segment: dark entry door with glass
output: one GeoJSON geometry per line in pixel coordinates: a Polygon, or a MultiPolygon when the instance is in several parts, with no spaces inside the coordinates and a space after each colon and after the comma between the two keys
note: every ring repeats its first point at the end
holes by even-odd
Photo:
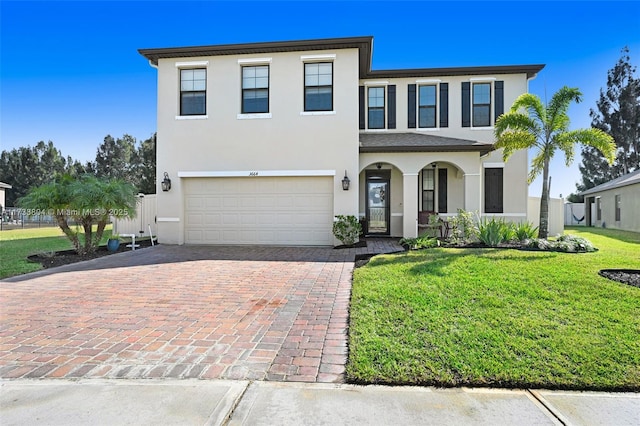
{"type": "Polygon", "coordinates": [[[367,207],[366,212],[366,216],[368,224],[368,234],[390,235],[390,171],[368,171],[366,175],[366,201],[367,207]]]}

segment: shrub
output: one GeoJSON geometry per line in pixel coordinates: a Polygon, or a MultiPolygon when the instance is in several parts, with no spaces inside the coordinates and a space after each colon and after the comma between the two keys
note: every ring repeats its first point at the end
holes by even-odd
{"type": "Polygon", "coordinates": [[[516,241],[516,239],[517,241],[515,224],[511,222],[503,222],[503,226],[501,230],[502,238],[503,241],[507,242],[516,241]]]}
{"type": "Polygon", "coordinates": [[[596,249],[591,242],[584,238],[573,235],[563,235],[557,237],[555,245],[558,251],[569,252],[592,252],[597,251],[597,247],[596,249]]]}
{"type": "Polygon", "coordinates": [[[457,215],[449,220],[452,228],[449,240],[454,244],[467,243],[476,240],[478,236],[478,229],[474,220],[473,213],[458,208],[457,215]]]}
{"type": "Polygon", "coordinates": [[[478,227],[479,233],[479,237],[480,241],[484,244],[491,247],[495,247],[499,245],[504,240],[503,238],[506,232],[507,225],[501,220],[496,220],[494,217],[489,220],[485,218],[479,222],[478,227]]]}
{"type": "Polygon", "coordinates": [[[357,217],[356,216],[350,215],[336,215],[333,225],[333,235],[345,245],[353,245],[357,241],[358,241],[361,230],[361,226],[357,217]]]}
{"type": "Polygon", "coordinates": [[[406,245],[410,250],[416,250],[436,247],[440,246],[440,241],[436,238],[430,237],[426,235],[413,238],[403,238],[398,242],[402,245],[406,245]]]}
{"type": "Polygon", "coordinates": [[[535,238],[538,232],[538,227],[534,227],[532,223],[528,222],[522,222],[515,225],[515,236],[518,241],[523,241],[535,238]]]}
{"type": "Polygon", "coordinates": [[[543,239],[532,238],[525,241],[525,246],[531,248],[536,248],[542,250],[556,251],[569,253],[590,252],[596,252],[598,249],[594,247],[592,243],[584,238],[573,235],[563,235],[558,237],[556,241],[550,241],[543,239]]]}

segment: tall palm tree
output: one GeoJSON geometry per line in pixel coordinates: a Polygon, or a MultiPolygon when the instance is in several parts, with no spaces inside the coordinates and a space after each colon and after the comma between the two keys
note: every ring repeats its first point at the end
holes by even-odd
{"type": "Polygon", "coordinates": [[[545,106],[537,96],[528,93],[519,96],[512,105],[510,111],[498,118],[495,125],[496,147],[503,149],[503,157],[505,161],[517,150],[534,148],[538,150],[533,158],[528,180],[530,184],[542,171],[543,183],[540,210],[539,238],[548,238],[549,177],[549,163],[557,149],[564,153],[567,167],[572,163],[574,156],[574,147],[576,143],[591,146],[599,150],[611,164],[615,157],[615,143],[612,137],[596,128],[569,130],[570,121],[568,115],[569,106],[573,102],[580,103],[582,94],[578,88],[563,87],[554,94],[550,102],[545,106]]]}

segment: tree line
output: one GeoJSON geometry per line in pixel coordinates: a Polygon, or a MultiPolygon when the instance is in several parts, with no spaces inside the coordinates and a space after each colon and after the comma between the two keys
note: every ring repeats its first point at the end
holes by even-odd
{"type": "Polygon", "coordinates": [[[54,181],[64,175],[75,177],[89,175],[106,179],[120,179],[134,186],[137,192],[152,194],[156,192],[156,134],[145,140],[139,142],[132,136],[125,134],[120,139],[107,135],[97,149],[95,160],[83,163],[69,156],[65,157],[52,141],[40,141],[34,146],[21,147],[3,151],[0,155],[0,181],[12,185],[12,189],[5,192],[5,206],[15,206],[18,199],[26,195],[30,188],[37,187],[54,181]]]}
{"type": "MultiPolygon", "coordinates": [[[[586,146],[582,151],[582,159],[579,169],[581,173],[581,182],[576,184],[577,191],[582,192],[606,182],[640,169],[640,80],[636,76],[636,67],[632,66],[628,46],[622,49],[620,58],[613,68],[608,71],[606,89],[601,89],[599,98],[596,103],[596,108],[590,110],[591,124],[593,128],[599,129],[613,137],[616,145],[615,160],[611,165],[600,151],[592,147],[586,146]]],[[[583,202],[583,197],[572,193],[567,200],[574,202],[583,202]]]]}

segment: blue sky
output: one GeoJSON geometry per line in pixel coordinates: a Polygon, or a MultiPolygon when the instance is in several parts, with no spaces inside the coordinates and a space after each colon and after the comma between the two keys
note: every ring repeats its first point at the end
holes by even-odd
{"type": "MultiPolygon", "coordinates": [[[[640,2],[504,2],[350,1],[336,2],[290,1],[286,2],[144,1],[68,1],[0,1],[0,7],[0,148],[4,150],[50,140],[65,154],[84,161],[94,159],[97,148],[107,134],[117,137],[127,133],[143,141],[156,130],[156,71],[136,52],[138,48],[166,47],[370,35],[374,36],[373,69],[526,64],[545,63],[546,67],[530,85],[530,91],[544,100],[564,85],[581,88],[584,101],[570,109],[572,128],[590,126],[589,109],[594,107],[601,87],[605,87],[607,70],[613,67],[625,45],[630,47],[633,65],[640,64],[640,2]]],[[[575,190],[575,182],[580,179],[578,168],[581,156],[577,153],[573,166],[567,169],[559,155],[552,164],[552,196],[566,195],[575,190]]],[[[540,195],[541,183],[538,179],[530,188],[530,195],[540,195]]]]}

